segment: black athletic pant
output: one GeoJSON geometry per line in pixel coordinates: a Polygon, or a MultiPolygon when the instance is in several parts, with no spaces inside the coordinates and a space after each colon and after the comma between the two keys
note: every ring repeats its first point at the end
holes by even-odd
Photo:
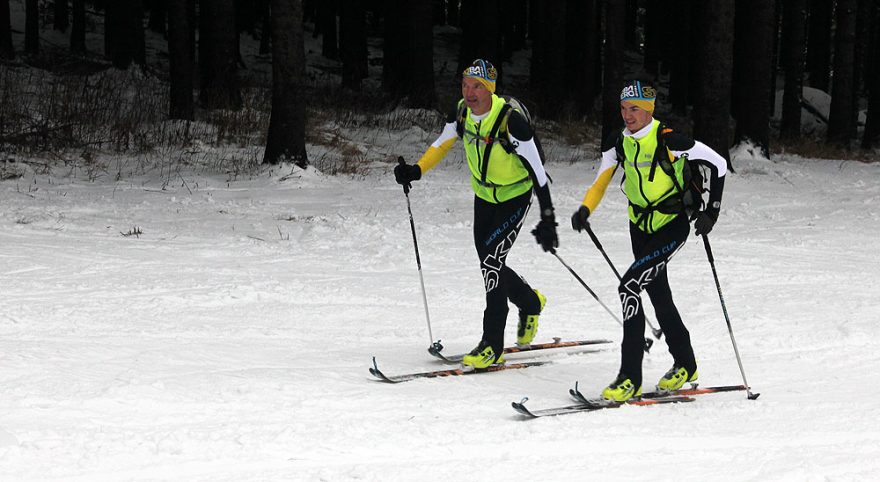
{"type": "Polygon", "coordinates": [[[644,351],[645,317],[640,297],[642,290],[647,291],[670,352],[676,365],[683,366],[691,373],[697,368],[688,330],[684,325],[673,301],[667,275],[666,266],[671,257],[684,245],[689,233],[689,224],[685,216],[681,215],[653,234],[647,234],[630,222],[630,234],[635,261],[624,274],[618,289],[623,311],[624,329],[620,372],[630,378],[637,388],[642,382],[642,362],[644,351]]]}
{"type": "Polygon", "coordinates": [[[504,344],[504,330],[509,309],[508,300],[525,313],[535,314],[540,312],[540,302],[530,286],[506,264],[506,257],[513,245],[522,226],[531,203],[531,191],[520,196],[502,203],[494,204],[475,197],[473,226],[475,247],[480,261],[486,295],[486,306],[483,319],[483,332],[482,339],[492,346],[496,354],[500,354],[504,344]]]}

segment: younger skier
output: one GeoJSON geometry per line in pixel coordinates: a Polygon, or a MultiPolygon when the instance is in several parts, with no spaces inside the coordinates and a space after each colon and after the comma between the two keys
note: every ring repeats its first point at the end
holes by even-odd
{"type": "Polygon", "coordinates": [[[624,130],[614,133],[603,143],[601,163],[596,178],[585,194],[582,204],[572,217],[572,228],[579,231],[588,227],[590,214],[595,211],[618,167],[622,166],[624,173],[622,188],[629,202],[629,228],[634,262],[623,275],[618,290],[622,306],[624,325],[620,368],[617,377],[602,393],[603,399],[624,401],[642,394],[642,367],[645,321],[640,295],[643,290],[648,293],[674,363],[657,384],[657,390],[672,391],[698,379],[697,366],[689,334],[673,301],[666,270],[668,262],[687,240],[689,221],[684,201],[684,166],[688,159],[698,160],[711,170],[710,193],[707,208],[696,215],[695,230],[697,235],[708,234],[719,216],[727,160],[706,145],[664,128],[653,116],[656,92],[653,87],[639,81],[632,81],[623,88],[620,97],[621,115],[625,124],[624,130]]]}

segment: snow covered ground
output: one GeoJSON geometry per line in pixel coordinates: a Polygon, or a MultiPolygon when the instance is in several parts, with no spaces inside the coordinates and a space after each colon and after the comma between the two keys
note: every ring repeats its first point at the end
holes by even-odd
{"type": "MultiPolygon", "coordinates": [[[[567,391],[578,380],[583,391],[594,395],[616,375],[621,329],[553,257],[541,251],[526,230],[509,257],[510,264],[549,297],[537,340],[603,338],[615,341],[599,350],[570,349],[508,358],[550,360],[552,364],[520,370],[388,385],[371,379],[367,370],[374,355],[387,374],[442,368],[425,352],[429,342],[404,196],[385,163],[361,178],[325,176],[312,170],[278,170],[235,181],[197,170],[172,181],[145,174],[115,182],[58,174],[32,174],[0,185],[0,480],[176,480],[199,481],[286,480],[592,480],[612,477],[639,480],[870,480],[880,468],[880,386],[871,378],[880,372],[877,240],[880,234],[880,165],[781,157],[771,162],[740,155],[728,182],[722,217],[711,237],[722,287],[749,382],[762,397],[750,402],[742,392],[703,396],[692,404],[636,407],[526,421],[509,406],[527,395],[534,409],[569,403],[567,391]]],[[[471,240],[471,195],[459,154],[415,184],[410,196],[419,238],[433,332],[451,354],[471,349],[480,336],[482,285],[471,240]]],[[[702,242],[694,236],[670,265],[671,284],[695,344],[703,385],[742,383],[702,242]]],[[[615,278],[588,238],[565,227],[595,172],[595,161],[573,164],[549,162],[560,223],[561,255],[615,311],[615,278]]],[[[623,196],[613,188],[593,218],[594,230],[620,269],[630,261],[623,196]]],[[[644,361],[646,383],[653,383],[672,363],[661,339],[644,361]]],[[[433,138],[427,134],[406,146],[410,160],[433,138]]],[[[515,313],[511,313],[508,342],[514,338],[515,313]]]]}

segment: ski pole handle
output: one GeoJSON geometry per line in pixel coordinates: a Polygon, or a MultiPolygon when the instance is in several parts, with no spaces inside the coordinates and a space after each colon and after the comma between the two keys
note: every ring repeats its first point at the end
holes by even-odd
{"type": "MultiPolygon", "coordinates": [[[[404,184],[402,184],[404,192],[407,196],[411,188],[411,184],[408,182],[404,184]]],[[[398,158],[398,162],[400,166],[405,166],[406,164],[405,160],[404,160],[403,156],[399,156],[398,158]]]]}

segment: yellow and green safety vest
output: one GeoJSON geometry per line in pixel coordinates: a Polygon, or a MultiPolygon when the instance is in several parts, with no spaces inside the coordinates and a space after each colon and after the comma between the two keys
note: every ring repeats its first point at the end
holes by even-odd
{"type": "Polygon", "coordinates": [[[462,138],[469,168],[472,174],[471,183],[476,195],[487,202],[498,203],[509,200],[530,191],[532,187],[532,182],[526,169],[516,153],[508,153],[498,141],[496,137],[508,135],[506,127],[498,129],[493,139],[489,138],[493,127],[506,102],[504,99],[493,94],[492,105],[487,117],[476,123],[470,118],[470,108],[464,117],[464,121],[462,138]],[[489,160],[485,159],[485,150],[490,143],[496,143],[489,152],[489,160]]]}
{"type": "Polygon", "coordinates": [[[624,179],[623,190],[629,201],[629,219],[646,233],[654,233],[680,214],[679,210],[662,209],[664,205],[681,205],[675,202],[680,195],[676,186],[683,186],[683,171],[684,162],[675,159],[671,152],[663,145],[661,152],[657,152],[659,121],[654,119],[649,133],[640,139],[629,136],[622,136],[624,179]],[[672,167],[676,181],[660,166],[660,162],[668,162],[672,167]],[[655,164],[655,155],[659,156],[655,164]]]}

